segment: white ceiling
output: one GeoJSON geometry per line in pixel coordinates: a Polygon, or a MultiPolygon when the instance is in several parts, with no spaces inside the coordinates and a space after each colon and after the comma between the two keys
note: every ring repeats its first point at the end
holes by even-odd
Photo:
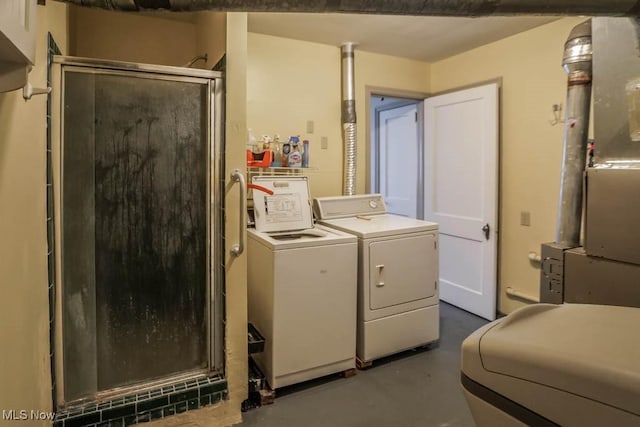
{"type": "Polygon", "coordinates": [[[249,31],[265,34],[338,46],[345,42],[355,42],[360,50],[409,58],[430,62],[437,61],[448,57],[550,22],[560,18],[546,16],[466,18],[368,15],[333,14],[269,13],[249,13],[249,31]]]}

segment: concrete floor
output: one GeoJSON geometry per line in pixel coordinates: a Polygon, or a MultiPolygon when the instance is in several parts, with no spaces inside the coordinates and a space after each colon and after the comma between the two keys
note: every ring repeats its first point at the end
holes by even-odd
{"type": "Polygon", "coordinates": [[[370,369],[358,372],[356,376],[347,379],[331,376],[277,390],[275,403],[243,413],[243,426],[277,427],[317,426],[338,427],[475,426],[460,387],[460,346],[465,337],[488,321],[445,303],[441,303],[441,340],[427,349],[410,351],[376,361],[370,369]]]}

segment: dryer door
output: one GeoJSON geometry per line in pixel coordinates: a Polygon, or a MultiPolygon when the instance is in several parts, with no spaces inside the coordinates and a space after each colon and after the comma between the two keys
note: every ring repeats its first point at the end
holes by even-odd
{"type": "Polygon", "coordinates": [[[369,247],[369,275],[370,309],[375,310],[433,297],[436,293],[438,265],[436,245],[436,238],[434,234],[423,235],[372,242],[369,247]]]}

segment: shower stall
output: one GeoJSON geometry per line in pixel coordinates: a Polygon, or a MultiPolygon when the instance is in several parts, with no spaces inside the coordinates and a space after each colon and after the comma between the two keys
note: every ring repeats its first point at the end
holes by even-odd
{"type": "Polygon", "coordinates": [[[56,279],[54,358],[58,407],[109,399],[223,372],[222,262],[222,81],[220,73],[204,70],[103,61],[59,56],[53,62],[52,160],[55,226],[56,279]]]}

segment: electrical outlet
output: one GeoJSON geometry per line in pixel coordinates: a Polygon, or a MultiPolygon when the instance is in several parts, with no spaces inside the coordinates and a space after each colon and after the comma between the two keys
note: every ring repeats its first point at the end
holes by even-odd
{"type": "Polygon", "coordinates": [[[314,121],[310,120],[309,119],[306,123],[306,132],[309,134],[313,134],[314,132],[314,121]]]}
{"type": "Polygon", "coordinates": [[[521,211],[520,216],[520,224],[523,226],[530,226],[530,212],[526,211],[521,211]]]}
{"type": "Polygon", "coordinates": [[[320,148],[325,150],[328,149],[328,137],[324,136],[322,137],[321,138],[321,146],[320,148]]]}

